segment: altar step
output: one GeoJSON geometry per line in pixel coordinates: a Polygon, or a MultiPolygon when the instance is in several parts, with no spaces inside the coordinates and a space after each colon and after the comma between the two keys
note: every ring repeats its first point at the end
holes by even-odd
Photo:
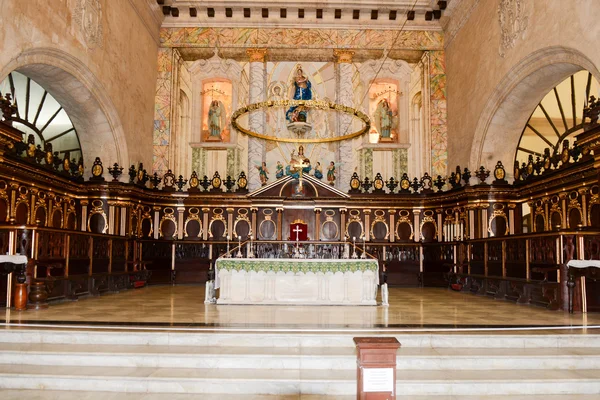
{"type": "MultiPolygon", "coordinates": [[[[269,398],[292,399],[301,394],[303,399],[354,398],[356,391],[356,357],[352,337],[365,334],[342,334],[214,333],[61,331],[19,329],[0,331],[0,389],[5,390],[38,396],[42,390],[58,391],[69,390],[100,393],[185,394],[201,393],[216,396],[211,398],[262,395],[256,399],[269,398]]],[[[494,399],[490,395],[531,400],[539,398],[552,399],[549,395],[568,395],[569,399],[586,399],[586,395],[600,396],[600,335],[505,335],[411,334],[396,336],[403,346],[398,352],[397,387],[399,399],[449,399],[456,395],[461,398],[494,399]]],[[[102,399],[111,399],[109,394],[102,399]]]]}

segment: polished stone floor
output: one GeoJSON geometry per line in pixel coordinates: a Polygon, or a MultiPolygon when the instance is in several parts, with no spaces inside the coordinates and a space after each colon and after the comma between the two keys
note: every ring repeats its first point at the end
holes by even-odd
{"type": "Polygon", "coordinates": [[[53,304],[48,309],[21,311],[7,310],[0,315],[0,323],[22,324],[71,324],[79,326],[115,326],[193,329],[255,329],[296,330],[398,329],[403,330],[441,329],[445,330],[508,329],[530,328],[539,329],[554,329],[558,327],[592,328],[600,326],[600,314],[570,314],[560,311],[551,311],[535,306],[519,305],[482,296],[455,292],[440,288],[390,288],[389,307],[377,306],[318,306],[204,305],[204,286],[182,285],[177,286],[156,286],[82,299],[78,301],[53,304]]]}

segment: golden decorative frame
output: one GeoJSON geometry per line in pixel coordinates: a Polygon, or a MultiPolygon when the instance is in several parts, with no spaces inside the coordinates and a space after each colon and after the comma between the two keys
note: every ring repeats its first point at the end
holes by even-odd
{"type": "Polygon", "coordinates": [[[159,226],[158,228],[159,234],[161,237],[165,237],[164,236],[162,228],[163,224],[167,221],[169,221],[173,222],[175,227],[174,232],[171,238],[176,238],[178,233],[178,228],[176,219],[174,215],[175,211],[172,207],[167,207],[163,209],[164,214],[161,218],[159,222],[159,226]]]}
{"type": "Polygon", "coordinates": [[[232,126],[240,132],[258,138],[271,141],[289,143],[329,143],[351,139],[362,135],[366,133],[370,130],[371,124],[369,117],[364,113],[354,108],[339,104],[320,100],[289,100],[273,100],[250,104],[237,110],[232,114],[231,121],[232,126]],[[365,125],[362,129],[345,135],[329,138],[315,138],[311,139],[291,138],[281,138],[274,136],[267,135],[252,131],[239,125],[237,121],[242,115],[265,108],[280,107],[289,107],[291,106],[302,106],[315,109],[324,110],[333,110],[354,116],[361,120],[365,125]]]}
{"type": "Polygon", "coordinates": [[[569,203],[567,204],[567,208],[566,219],[567,227],[570,228],[570,213],[572,209],[577,209],[580,215],[580,218],[583,223],[583,210],[581,205],[578,199],[579,197],[579,193],[575,191],[574,191],[570,193],[569,194],[569,203]],[[575,195],[575,197],[572,196],[575,195]]]}
{"type": "Polygon", "coordinates": [[[381,210],[376,210],[374,213],[375,217],[371,224],[370,230],[371,240],[387,240],[389,239],[390,231],[389,225],[385,219],[385,211],[381,210]],[[378,223],[383,223],[386,228],[386,234],[384,238],[382,239],[376,239],[374,233],[374,226],[378,223]]]}
{"type": "Polygon", "coordinates": [[[355,222],[358,223],[361,228],[361,232],[358,238],[359,240],[363,238],[365,235],[365,231],[363,223],[360,217],[360,211],[355,209],[348,211],[348,213],[349,217],[346,223],[345,230],[345,237],[346,239],[350,239],[349,232],[348,232],[350,224],[355,222]]]}
{"type": "Polygon", "coordinates": [[[141,236],[143,234],[142,229],[142,224],[144,220],[149,220],[150,222],[150,230],[148,234],[149,239],[150,238],[154,232],[154,228],[153,219],[151,214],[151,210],[152,211],[150,207],[146,206],[147,207],[142,207],[142,215],[138,215],[138,236],[141,236]]]}
{"type": "Polygon", "coordinates": [[[334,221],[335,211],[333,210],[326,210],[324,213],[325,217],[325,221],[321,224],[321,235],[324,236],[323,234],[325,225],[331,223],[335,226],[335,236],[334,234],[333,238],[322,237],[326,240],[336,240],[340,232],[339,226],[338,225],[336,221],[334,221]]]}
{"type": "Polygon", "coordinates": [[[258,229],[258,235],[260,235],[261,239],[266,240],[272,240],[277,237],[277,225],[272,219],[273,210],[269,209],[266,209],[262,210],[264,216],[264,220],[260,222],[258,229]],[[263,224],[268,224],[266,223],[272,224],[274,228],[273,230],[274,234],[268,237],[264,235],[262,230],[263,224]]]}
{"type": "Polygon", "coordinates": [[[210,221],[209,223],[208,230],[209,238],[213,238],[214,237],[212,233],[212,226],[214,222],[218,221],[224,224],[224,231],[222,237],[227,237],[228,232],[227,225],[225,218],[223,216],[223,210],[220,208],[214,208],[213,211],[213,216],[210,221]]]}
{"type": "Polygon", "coordinates": [[[238,216],[237,216],[233,226],[232,231],[233,237],[237,238],[238,236],[236,229],[237,225],[241,222],[245,222],[248,226],[249,229],[248,236],[252,236],[253,235],[251,223],[250,219],[248,217],[248,210],[245,208],[241,208],[239,209],[238,210],[238,216]]]}
{"type": "Polygon", "coordinates": [[[414,228],[413,224],[410,219],[410,212],[407,210],[401,210],[398,215],[399,215],[398,220],[396,223],[394,232],[397,240],[401,240],[400,235],[398,231],[400,225],[404,223],[406,223],[409,225],[411,232],[409,237],[408,240],[413,240],[414,236],[414,228]]]}
{"type": "Polygon", "coordinates": [[[87,231],[91,233],[90,225],[91,217],[94,215],[98,214],[102,216],[104,220],[104,226],[101,233],[107,233],[108,229],[108,219],[105,212],[103,208],[103,202],[100,200],[93,200],[91,203],[92,207],[93,207],[88,216],[87,223],[87,231]]]}
{"type": "Polygon", "coordinates": [[[595,205],[600,204],[600,187],[596,185],[594,185],[589,189],[590,196],[588,204],[587,221],[587,225],[590,226],[592,225],[591,220],[591,216],[592,206],[595,205]]]}
{"type": "Polygon", "coordinates": [[[494,210],[490,216],[488,220],[488,231],[491,237],[495,237],[496,235],[492,230],[492,222],[494,218],[504,218],[506,226],[504,236],[508,235],[510,231],[509,225],[509,221],[504,210],[504,205],[497,203],[493,204],[494,210]]]}
{"type": "Polygon", "coordinates": [[[424,224],[429,222],[433,224],[434,228],[434,233],[433,238],[435,239],[438,235],[438,227],[436,221],[434,217],[434,211],[430,210],[425,210],[423,213],[423,219],[419,226],[419,230],[420,238],[423,242],[425,240],[423,235],[423,231],[422,231],[424,224]]]}
{"type": "Polygon", "coordinates": [[[184,237],[190,237],[187,231],[187,227],[189,222],[192,221],[197,221],[200,227],[199,232],[195,237],[200,238],[203,232],[203,225],[199,215],[200,211],[197,207],[191,207],[189,210],[189,214],[184,223],[184,237]]]}

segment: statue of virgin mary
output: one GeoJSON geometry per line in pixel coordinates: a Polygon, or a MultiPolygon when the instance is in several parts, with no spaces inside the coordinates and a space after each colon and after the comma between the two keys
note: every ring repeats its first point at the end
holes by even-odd
{"type": "MultiPolygon", "coordinates": [[[[292,81],[294,89],[293,100],[312,100],[312,95],[311,82],[304,73],[300,64],[297,68],[296,73],[292,81]]],[[[305,107],[299,106],[291,106],[286,113],[286,118],[288,122],[306,122],[307,111],[305,107]]]]}

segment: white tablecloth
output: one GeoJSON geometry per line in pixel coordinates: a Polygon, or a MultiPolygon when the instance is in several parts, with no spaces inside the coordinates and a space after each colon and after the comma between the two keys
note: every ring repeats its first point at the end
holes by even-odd
{"type": "Polygon", "coordinates": [[[22,255],[0,255],[0,263],[4,263],[23,264],[27,264],[28,260],[26,256],[22,255]]]}
{"type": "Polygon", "coordinates": [[[567,263],[568,268],[586,268],[591,267],[600,268],[600,260],[572,260],[567,263]]]}

